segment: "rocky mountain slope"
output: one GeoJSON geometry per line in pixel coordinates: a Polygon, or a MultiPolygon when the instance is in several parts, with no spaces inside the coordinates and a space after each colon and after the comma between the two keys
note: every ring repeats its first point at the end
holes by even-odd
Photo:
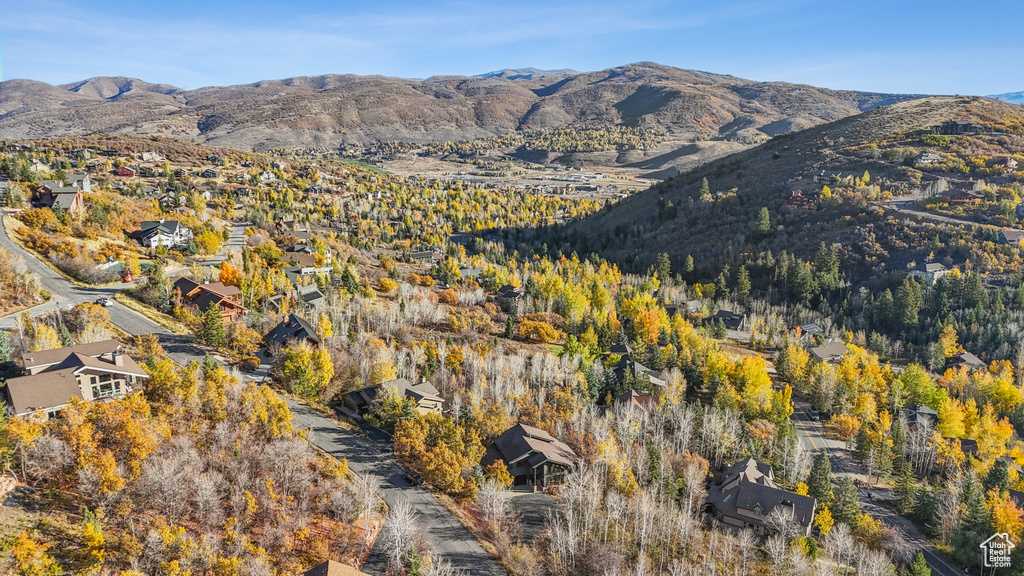
{"type": "Polygon", "coordinates": [[[556,74],[503,72],[484,78],[447,76],[416,80],[371,76],[335,75],[291,78],[243,85],[187,90],[125,78],[97,78],[62,86],[24,80],[0,82],[0,135],[8,139],[97,134],[159,136],[253,150],[317,146],[360,145],[381,141],[435,142],[468,140],[520,129],[621,125],[664,129],[670,136],[658,149],[611,159],[615,164],[636,166],[650,171],[687,169],[688,165],[747,147],[767,137],[840,119],[884,104],[905,100],[909,96],[830,90],[778,82],[764,83],[640,62],[599,72],[556,74]]]}

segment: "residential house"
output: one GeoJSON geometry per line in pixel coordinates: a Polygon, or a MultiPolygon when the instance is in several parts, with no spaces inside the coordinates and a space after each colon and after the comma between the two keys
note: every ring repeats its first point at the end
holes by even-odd
{"type": "Polygon", "coordinates": [[[629,357],[635,353],[635,349],[632,345],[628,344],[613,344],[609,350],[610,354],[616,354],[622,357],[629,357]]]}
{"type": "Polygon", "coordinates": [[[87,173],[81,172],[83,173],[70,173],[66,174],[65,179],[66,183],[70,186],[77,186],[83,193],[92,193],[91,185],[91,181],[87,173]]]}
{"type": "Polygon", "coordinates": [[[793,328],[792,331],[799,334],[800,343],[819,342],[827,339],[827,335],[821,327],[815,323],[801,325],[793,328]]]}
{"type": "Polygon", "coordinates": [[[116,171],[116,175],[126,177],[134,177],[138,175],[137,170],[126,166],[122,166],[116,171]]]}
{"type": "Polygon", "coordinates": [[[419,250],[408,252],[406,255],[407,261],[411,263],[432,263],[436,260],[441,260],[441,254],[432,250],[419,250]]]}
{"type": "Polygon", "coordinates": [[[813,196],[803,194],[802,190],[793,190],[787,198],[787,204],[791,206],[804,207],[812,206],[816,202],[817,198],[813,196]]]}
{"type": "Polygon", "coordinates": [[[274,345],[278,345],[282,346],[294,342],[294,343],[305,342],[313,346],[320,346],[323,342],[316,333],[315,329],[306,321],[296,314],[292,313],[280,323],[265,336],[264,340],[268,348],[274,345]]]}
{"type": "Polygon", "coordinates": [[[523,485],[541,487],[558,485],[563,483],[567,474],[573,469],[578,458],[569,446],[553,437],[543,430],[522,424],[518,424],[499,435],[487,448],[485,454],[481,461],[481,466],[486,468],[498,460],[504,461],[516,487],[523,485]]]}
{"type": "Polygon", "coordinates": [[[39,202],[43,205],[55,210],[63,210],[70,213],[78,213],[85,209],[85,201],[81,190],[77,185],[65,186],[51,180],[44,180],[39,189],[39,202]]]}
{"type": "Polygon", "coordinates": [[[508,284],[506,284],[497,290],[496,295],[496,300],[501,306],[506,307],[518,302],[525,292],[522,288],[508,284]]]}
{"type": "Polygon", "coordinates": [[[122,346],[116,339],[50,350],[29,352],[22,355],[22,366],[29,375],[8,379],[6,383],[7,400],[16,416],[31,416],[40,410],[48,419],[57,414],[75,398],[90,401],[121,397],[133,392],[149,376],[134,360],[124,355],[122,346]]]}
{"type": "Polygon", "coordinates": [[[928,285],[934,286],[940,278],[950,273],[950,270],[944,264],[932,262],[928,263],[918,264],[914,269],[909,272],[910,276],[921,280],[928,285]]]}
{"type": "Polygon", "coordinates": [[[170,248],[177,248],[187,246],[193,237],[193,231],[177,220],[166,220],[162,218],[158,221],[142,221],[140,230],[135,236],[143,247],[156,248],[161,245],[170,248]]]}
{"type": "Polygon", "coordinates": [[[270,304],[279,312],[284,308],[285,302],[289,302],[290,309],[310,309],[316,311],[320,310],[325,300],[325,295],[321,292],[316,284],[312,284],[302,286],[290,291],[286,294],[276,295],[270,298],[270,304]]]}
{"type": "Polygon", "coordinates": [[[1024,240],[1024,230],[1012,229],[1004,229],[999,232],[999,243],[1010,245],[1020,245],[1021,241],[1024,240]]]}
{"type": "MultiPolygon", "coordinates": [[[[287,251],[289,252],[313,255],[318,254],[318,250],[311,244],[297,244],[287,251]]],[[[324,253],[324,265],[329,266],[332,264],[333,260],[332,248],[326,247],[324,253]]]]}
{"type": "Polygon", "coordinates": [[[219,165],[223,164],[223,160],[220,156],[213,154],[207,155],[207,161],[215,165],[219,165]]]}
{"type": "Polygon", "coordinates": [[[974,205],[979,204],[986,198],[982,192],[974,190],[959,189],[949,191],[944,197],[947,202],[952,205],[974,205]]]}
{"type": "Polygon", "coordinates": [[[166,159],[157,153],[149,151],[151,152],[143,152],[141,155],[141,160],[144,162],[162,162],[166,159]]]}
{"type": "Polygon", "coordinates": [[[738,331],[744,330],[746,326],[746,315],[722,309],[721,309],[708,319],[711,322],[722,322],[725,326],[727,330],[738,331]]]}
{"type": "Polygon", "coordinates": [[[1002,163],[1003,167],[1006,172],[1012,172],[1017,170],[1018,166],[1018,162],[1015,158],[1011,157],[1007,157],[1002,163]]]}
{"type": "Polygon", "coordinates": [[[649,414],[653,411],[657,404],[656,399],[647,392],[641,393],[631,389],[615,398],[612,405],[625,407],[629,410],[637,409],[649,414]]]}
{"type": "Polygon", "coordinates": [[[369,575],[349,565],[334,561],[328,560],[303,573],[302,576],[369,576],[369,575]]]}
{"type": "Polygon", "coordinates": [[[218,172],[213,169],[205,169],[200,173],[200,177],[204,178],[213,179],[218,177],[218,172]]]}
{"type": "Polygon", "coordinates": [[[918,155],[915,159],[915,163],[919,165],[929,165],[939,163],[945,159],[943,157],[937,154],[929,152],[925,152],[918,155]]]}
{"type": "Polygon", "coordinates": [[[926,424],[933,427],[938,421],[938,413],[927,406],[919,405],[904,408],[901,413],[906,419],[909,426],[916,426],[920,424],[926,424]]]}
{"type": "Polygon", "coordinates": [[[433,385],[425,381],[419,384],[412,384],[408,379],[400,378],[379,384],[370,386],[344,394],[343,401],[345,406],[361,415],[375,412],[379,407],[385,392],[389,392],[400,398],[406,398],[415,403],[417,411],[421,414],[431,412],[440,413],[444,402],[439,393],[433,385]]]}
{"type": "Polygon", "coordinates": [[[659,371],[655,371],[632,359],[628,355],[622,357],[619,362],[613,369],[613,373],[620,382],[624,381],[628,378],[632,378],[634,382],[645,379],[655,386],[662,387],[667,386],[667,382],[664,377],[663,373],[659,371]]]}
{"type": "Polygon", "coordinates": [[[948,359],[946,364],[946,368],[958,368],[965,367],[970,371],[986,369],[987,365],[982,360],[972,353],[968,352],[964,352],[948,359]]]}
{"type": "Polygon", "coordinates": [[[207,310],[212,305],[219,309],[224,322],[233,322],[243,318],[247,310],[241,303],[241,292],[238,287],[228,286],[220,282],[201,284],[187,278],[180,278],[174,283],[173,288],[183,304],[189,304],[195,306],[198,311],[202,312],[207,310]]]}
{"type": "Polygon", "coordinates": [[[820,346],[813,347],[808,350],[811,356],[820,362],[824,362],[832,364],[836,364],[840,362],[848,350],[847,344],[841,342],[830,342],[820,346]]]}
{"type": "Polygon", "coordinates": [[[938,132],[942,135],[957,135],[968,134],[980,131],[982,127],[969,121],[956,120],[944,122],[940,127],[938,132]]]}
{"type": "Polygon", "coordinates": [[[480,277],[483,270],[481,267],[464,267],[460,269],[460,275],[463,280],[474,280],[480,277]]]}
{"type": "Polygon", "coordinates": [[[736,531],[750,528],[756,535],[767,536],[772,530],[768,519],[778,509],[785,517],[797,525],[805,537],[810,535],[817,503],[815,499],[782,489],[774,481],[774,474],[771,466],[749,458],[733,465],[726,470],[720,484],[711,486],[705,502],[705,510],[714,516],[725,526],[736,531]]]}

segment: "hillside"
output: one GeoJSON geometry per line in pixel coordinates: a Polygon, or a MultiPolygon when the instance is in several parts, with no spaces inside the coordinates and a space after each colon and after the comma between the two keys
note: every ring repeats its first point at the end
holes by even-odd
{"type": "Polygon", "coordinates": [[[905,100],[908,96],[830,90],[777,82],[765,83],[641,62],[598,72],[548,75],[540,71],[504,71],[482,78],[449,76],[412,80],[374,76],[330,75],[258,82],[254,84],[186,90],[124,78],[96,78],[59,87],[20,79],[0,83],[0,132],[8,139],[100,134],[156,136],[259,151],[278,148],[360,146],[382,141],[432,142],[473,140],[517,130],[587,126],[633,126],[666,131],[668,137],[657,149],[600,157],[576,157],[572,161],[610,163],[670,175],[703,162],[748,147],[768,137],[842,118],[885,104],[905,100]]]}
{"type": "MultiPolygon", "coordinates": [[[[677,271],[685,268],[686,255],[693,256],[696,268],[690,279],[714,279],[726,264],[736,267],[763,252],[789,252],[804,260],[812,260],[821,243],[839,243],[844,272],[855,282],[883,277],[888,271],[905,272],[908,264],[930,257],[957,266],[969,261],[988,273],[1019,272],[1019,248],[1003,245],[995,255],[981,243],[996,240],[996,228],[980,228],[954,233],[966,240],[931,245],[939,234],[948,239],[953,227],[908,220],[880,207],[890,195],[930,196],[949,187],[969,188],[986,181],[984,207],[1015,212],[1024,172],[1006,173],[1000,166],[1008,156],[1024,161],[1024,108],[991,99],[934,97],[890,105],[822,126],[778,137],[754,148],[708,164],[613,205],[546,240],[555,247],[566,241],[580,254],[595,252],[638,270],[653,264],[658,253],[668,252],[677,271]],[[931,130],[949,120],[967,120],[981,124],[990,133],[951,137],[936,137],[931,130]],[[938,153],[944,161],[928,166],[915,165],[917,154],[927,151],[938,153]],[[763,207],[768,209],[770,225],[758,232],[756,222],[763,207]],[[806,200],[788,200],[794,190],[801,190],[806,200]],[[701,191],[704,178],[709,182],[706,194],[701,191]]],[[[1013,220],[994,219],[996,224],[1011,224],[1013,220]]]]}

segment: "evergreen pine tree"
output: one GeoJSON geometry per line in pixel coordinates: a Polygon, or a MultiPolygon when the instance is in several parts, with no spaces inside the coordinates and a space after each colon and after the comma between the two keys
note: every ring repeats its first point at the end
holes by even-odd
{"type": "Polygon", "coordinates": [[[61,324],[59,332],[59,339],[62,347],[66,347],[73,346],[74,342],[71,335],[69,330],[65,324],[61,324]]]}
{"type": "Polygon", "coordinates": [[[769,235],[771,232],[771,220],[769,211],[767,207],[762,207],[760,210],[754,225],[754,232],[756,236],[763,237],[769,235]]]}
{"type": "Polygon", "coordinates": [[[986,495],[992,488],[997,488],[1001,491],[1009,491],[1009,477],[1008,468],[1006,462],[1002,460],[997,460],[986,476],[983,482],[983,490],[986,495]]]}
{"type": "Polygon", "coordinates": [[[849,477],[844,477],[839,483],[835,495],[835,503],[832,509],[833,516],[836,521],[852,525],[858,513],[858,505],[857,488],[849,477]]]}
{"type": "Polygon", "coordinates": [[[657,257],[657,263],[656,267],[659,278],[662,282],[664,282],[671,278],[671,261],[668,253],[660,253],[657,257]]]}
{"type": "Polygon", "coordinates": [[[867,424],[862,424],[856,438],[856,457],[862,461],[865,461],[868,457],[872,448],[872,444],[870,438],[867,424]]]}
{"type": "Polygon", "coordinates": [[[906,446],[906,432],[902,420],[898,418],[893,423],[890,436],[892,443],[892,452],[894,459],[894,465],[898,467],[903,460],[906,446]]]}
{"type": "Polygon", "coordinates": [[[857,487],[853,485],[853,481],[848,477],[840,481],[839,485],[836,489],[836,504],[830,509],[836,521],[852,526],[857,517],[858,508],[857,499],[857,487]]]}
{"type": "Polygon", "coordinates": [[[807,481],[808,487],[808,495],[817,499],[819,507],[830,507],[834,499],[831,464],[826,451],[821,451],[816,455],[807,481]]]}
{"type": "Polygon", "coordinates": [[[749,295],[751,288],[751,283],[749,273],[746,266],[741,266],[738,271],[737,276],[737,281],[736,296],[742,300],[745,300],[749,295]]]}
{"type": "Polygon", "coordinates": [[[909,567],[907,574],[910,576],[931,576],[931,570],[927,563],[922,553],[919,552],[913,563],[909,567]]]}
{"type": "Polygon", "coordinates": [[[987,525],[989,518],[989,511],[986,505],[985,498],[982,485],[978,480],[973,470],[969,470],[963,484],[962,501],[967,508],[966,521],[967,525],[973,528],[978,529],[987,525]]]}
{"type": "Polygon", "coordinates": [[[875,470],[879,481],[885,480],[891,475],[893,468],[892,448],[887,437],[883,436],[880,440],[876,448],[876,463],[875,470]]]}
{"type": "Polygon", "coordinates": [[[897,499],[897,504],[900,514],[906,514],[915,508],[916,493],[913,472],[910,463],[904,460],[900,465],[898,471],[898,477],[896,489],[897,499]]]}
{"type": "Polygon", "coordinates": [[[221,314],[219,309],[215,304],[211,303],[203,315],[201,324],[197,335],[197,339],[204,344],[215,347],[222,347],[226,345],[226,333],[221,314]]]}

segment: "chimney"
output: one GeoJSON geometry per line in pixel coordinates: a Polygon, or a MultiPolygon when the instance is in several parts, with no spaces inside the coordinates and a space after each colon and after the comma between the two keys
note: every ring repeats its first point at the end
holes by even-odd
{"type": "Polygon", "coordinates": [[[116,351],[113,355],[114,364],[117,366],[124,366],[124,359],[122,351],[116,351]]]}
{"type": "Polygon", "coordinates": [[[165,223],[165,219],[164,218],[160,218],[159,223],[160,221],[160,225],[161,224],[165,223]]]}

